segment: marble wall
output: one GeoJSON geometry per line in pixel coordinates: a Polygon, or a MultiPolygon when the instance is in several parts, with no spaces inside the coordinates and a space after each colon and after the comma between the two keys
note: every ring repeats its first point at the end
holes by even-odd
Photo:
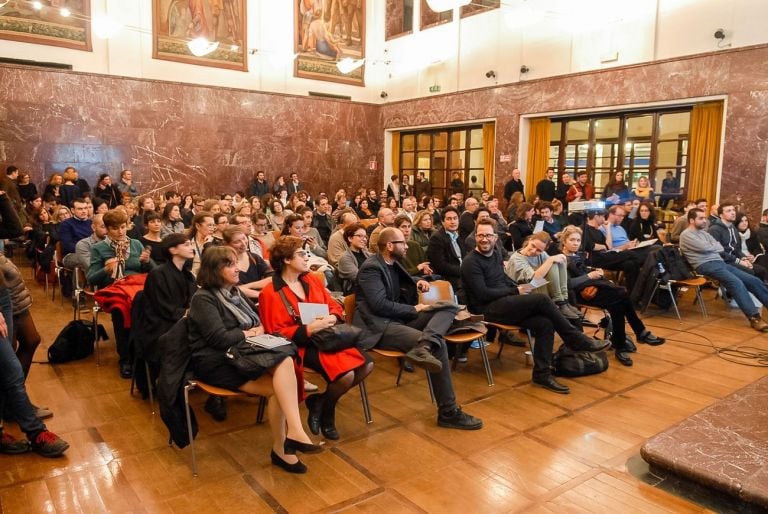
{"type": "Polygon", "coordinates": [[[0,66],[0,166],[13,164],[30,171],[36,183],[72,164],[92,184],[103,171],[117,177],[121,169],[132,169],[141,191],[173,189],[211,194],[246,187],[256,170],[264,170],[270,178],[296,171],[314,194],[323,191],[332,194],[339,185],[372,185],[382,182],[381,171],[371,172],[367,170],[369,159],[383,160],[383,136],[377,106],[342,101],[261,93],[183,84],[7,66],[0,66]]]}
{"type": "Polygon", "coordinates": [[[491,118],[496,119],[496,192],[500,193],[518,159],[520,115],[679,100],[716,95],[727,95],[725,138],[720,198],[731,198],[740,191],[751,213],[759,213],[762,207],[768,149],[768,45],[662,62],[519,83],[511,85],[388,104],[381,107],[384,129],[390,129],[491,118]],[[502,154],[512,154],[512,162],[500,163],[497,157],[502,154]]]}

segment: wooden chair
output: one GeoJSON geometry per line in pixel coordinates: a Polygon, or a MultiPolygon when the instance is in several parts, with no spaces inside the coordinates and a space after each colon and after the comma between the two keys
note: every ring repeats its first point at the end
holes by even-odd
{"type": "Polygon", "coordinates": [[[267,398],[259,395],[254,395],[240,391],[235,391],[216,387],[205,383],[196,379],[189,381],[184,387],[184,396],[186,420],[192,456],[192,466],[193,476],[198,476],[194,437],[192,432],[191,412],[189,400],[189,392],[196,387],[210,395],[227,398],[240,397],[255,397],[259,398],[259,402],[257,412],[256,423],[259,424],[264,421],[264,415],[267,403],[267,398]]]}
{"type": "Polygon", "coordinates": [[[280,230],[274,230],[272,232],[274,240],[277,241],[281,236],[282,238],[282,231],[280,230]]]}
{"type": "Polygon", "coordinates": [[[359,223],[364,226],[367,230],[367,228],[378,223],[378,219],[374,218],[372,219],[365,219],[359,220],[359,223]]]}
{"type": "MultiPolygon", "coordinates": [[[[403,358],[406,353],[399,351],[374,348],[370,351],[384,357],[399,359],[399,368],[395,386],[399,386],[403,371],[403,358]]],[[[344,298],[344,303],[345,319],[347,323],[351,324],[354,317],[356,301],[356,294],[350,294],[344,298]]],[[[364,409],[367,409],[367,422],[371,424],[372,420],[367,395],[367,391],[363,382],[360,383],[361,389],[361,399],[364,394],[364,409]]],[[[428,372],[425,372],[431,400],[434,404],[435,399],[430,377],[428,372]]]]}
{"type": "Polygon", "coordinates": [[[500,337],[502,331],[510,331],[519,330],[525,332],[530,352],[533,353],[533,339],[530,330],[519,326],[506,324],[498,322],[483,321],[485,325],[496,329],[496,335],[494,341],[499,344],[499,349],[496,356],[496,359],[500,359],[505,344],[500,337]]]}
{"type": "MultiPolygon", "coordinates": [[[[467,331],[453,334],[448,334],[444,336],[446,343],[455,344],[467,344],[475,341],[479,341],[482,360],[486,375],[489,387],[494,385],[494,381],[489,359],[487,354],[485,338],[483,333],[475,331],[467,331]]],[[[419,293],[419,302],[430,305],[440,301],[449,301],[458,303],[455,296],[450,282],[443,280],[439,280],[431,282],[429,291],[419,293]]],[[[456,369],[458,352],[455,353],[452,364],[452,369],[456,369]]]]}

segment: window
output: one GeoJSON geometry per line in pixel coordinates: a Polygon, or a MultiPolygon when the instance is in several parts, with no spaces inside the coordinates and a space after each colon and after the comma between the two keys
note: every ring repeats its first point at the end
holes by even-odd
{"type": "Polygon", "coordinates": [[[385,36],[387,40],[400,36],[413,33],[414,11],[414,0],[386,0],[386,17],[385,36]]]}
{"type": "Polygon", "coordinates": [[[661,193],[661,185],[667,171],[672,171],[680,187],[680,197],[684,197],[687,186],[688,139],[691,107],[677,108],[655,112],[629,112],[594,115],[586,117],[551,119],[549,165],[557,170],[558,178],[565,172],[571,173],[574,178],[577,172],[584,170],[589,174],[589,180],[599,195],[616,171],[623,171],[625,181],[630,188],[634,188],[641,177],[647,177],[656,193],[661,193]]]}
{"type": "Polygon", "coordinates": [[[416,173],[422,172],[432,185],[433,196],[445,198],[453,192],[452,180],[458,179],[462,182],[465,195],[472,194],[477,197],[486,189],[485,182],[483,150],[483,133],[482,126],[470,126],[427,130],[400,134],[400,167],[399,174],[402,184],[407,179],[410,185],[414,185],[416,173]]]}

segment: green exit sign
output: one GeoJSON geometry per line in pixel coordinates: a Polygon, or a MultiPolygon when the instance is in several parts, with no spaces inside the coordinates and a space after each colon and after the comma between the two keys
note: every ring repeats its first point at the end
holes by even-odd
{"type": "Polygon", "coordinates": [[[434,85],[429,87],[429,92],[431,93],[435,93],[440,92],[441,88],[442,87],[438,85],[434,85]]]}

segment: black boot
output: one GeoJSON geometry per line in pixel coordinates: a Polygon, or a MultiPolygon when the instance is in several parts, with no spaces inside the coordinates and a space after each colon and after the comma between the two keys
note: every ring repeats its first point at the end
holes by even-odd
{"type": "Polygon", "coordinates": [[[222,421],[226,420],[227,416],[227,411],[225,398],[218,396],[211,395],[206,402],[204,409],[212,416],[214,420],[218,421],[222,421]]]}
{"type": "Polygon", "coordinates": [[[322,434],[326,439],[333,440],[338,440],[340,437],[335,425],[335,409],[336,405],[335,402],[331,403],[326,401],[320,421],[322,434]]]}

